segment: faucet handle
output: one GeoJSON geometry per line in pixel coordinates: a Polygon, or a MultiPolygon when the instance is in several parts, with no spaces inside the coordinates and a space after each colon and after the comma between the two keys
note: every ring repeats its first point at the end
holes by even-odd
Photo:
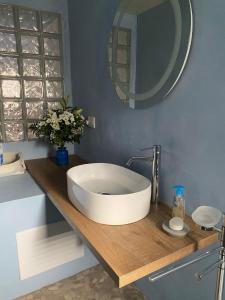
{"type": "Polygon", "coordinates": [[[150,147],[141,148],[139,149],[141,152],[151,150],[149,151],[153,151],[156,150],[161,151],[161,145],[154,145],[150,147]]]}

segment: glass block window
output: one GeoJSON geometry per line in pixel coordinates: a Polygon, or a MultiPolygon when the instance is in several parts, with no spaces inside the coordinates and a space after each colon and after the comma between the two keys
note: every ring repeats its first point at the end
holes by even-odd
{"type": "Polygon", "coordinates": [[[7,142],[26,140],[31,140],[35,138],[29,128],[30,124],[40,119],[46,111],[47,108],[55,108],[59,106],[59,101],[64,95],[64,90],[62,40],[61,19],[59,14],[12,5],[0,4],[0,141],[7,142]]]}
{"type": "Polygon", "coordinates": [[[114,26],[110,34],[108,46],[108,60],[109,66],[110,76],[115,86],[115,89],[118,96],[123,103],[127,103],[129,100],[126,94],[122,90],[119,86],[122,86],[124,91],[129,91],[130,83],[130,63],[131,41],[131,30],[127,28],[121,27],[118,28],[117,35],[114,26]],[[115,47],[116,51],[115,56],[115,61],[113,61],[113,43],[115,43],[115,47]],[[112,73],[112,67],[114,67],[115,73],[112,73]]]}

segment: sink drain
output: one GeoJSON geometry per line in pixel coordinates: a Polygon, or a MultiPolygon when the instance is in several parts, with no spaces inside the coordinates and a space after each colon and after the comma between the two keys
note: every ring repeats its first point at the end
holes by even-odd
{"type": "Polygon", "coordinates": [[[101,192],[98,194],[105,195],[112,195],[109,193],[105,192],[101,192]]]}

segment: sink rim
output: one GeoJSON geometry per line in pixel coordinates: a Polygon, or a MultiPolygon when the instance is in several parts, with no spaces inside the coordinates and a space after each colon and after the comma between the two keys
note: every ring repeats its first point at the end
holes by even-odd
{"type": "Polygon", "coordinates": [[[99,195],[97,196],[101,198],[110,197],[110,198],[117,197],[125,197],[128,195],[134,195],[142,192],[150,188],[151,188],[151,181],[146,177],[134,171],[119,165],[114,164],[110,163],[88,163],[76,166],[75,166],[69,169],[66,173],[67,173],[67,177],[78,187],[83,189],[84,191],[93,195],[99,195]],[[91,191],[85,187],[81,184],[76,181],[77,180],[73,178],[71,172],[75,169],[80,169],[84,166],[89,166],[97,165],[99,166],[103,165],[117,168],[123,170],[124,170],[128,173],[130,173],[134,176],[136,176],[143,180],[142,187],[138,188],[140,189],[136,191],[132,191],[129,193],[107,194],[103,194],[96,192],[91,191]]]}

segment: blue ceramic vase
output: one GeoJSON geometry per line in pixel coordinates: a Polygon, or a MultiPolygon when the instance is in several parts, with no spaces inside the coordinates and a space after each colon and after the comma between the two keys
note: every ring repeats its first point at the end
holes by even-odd
{"type": "Polygon", "coordinates": [[[56,152],[56,161],[57,165],[64,166],[69,164],[68,149],[67,151],[66,147],[58,147],[57,151],[56,152]]]}

